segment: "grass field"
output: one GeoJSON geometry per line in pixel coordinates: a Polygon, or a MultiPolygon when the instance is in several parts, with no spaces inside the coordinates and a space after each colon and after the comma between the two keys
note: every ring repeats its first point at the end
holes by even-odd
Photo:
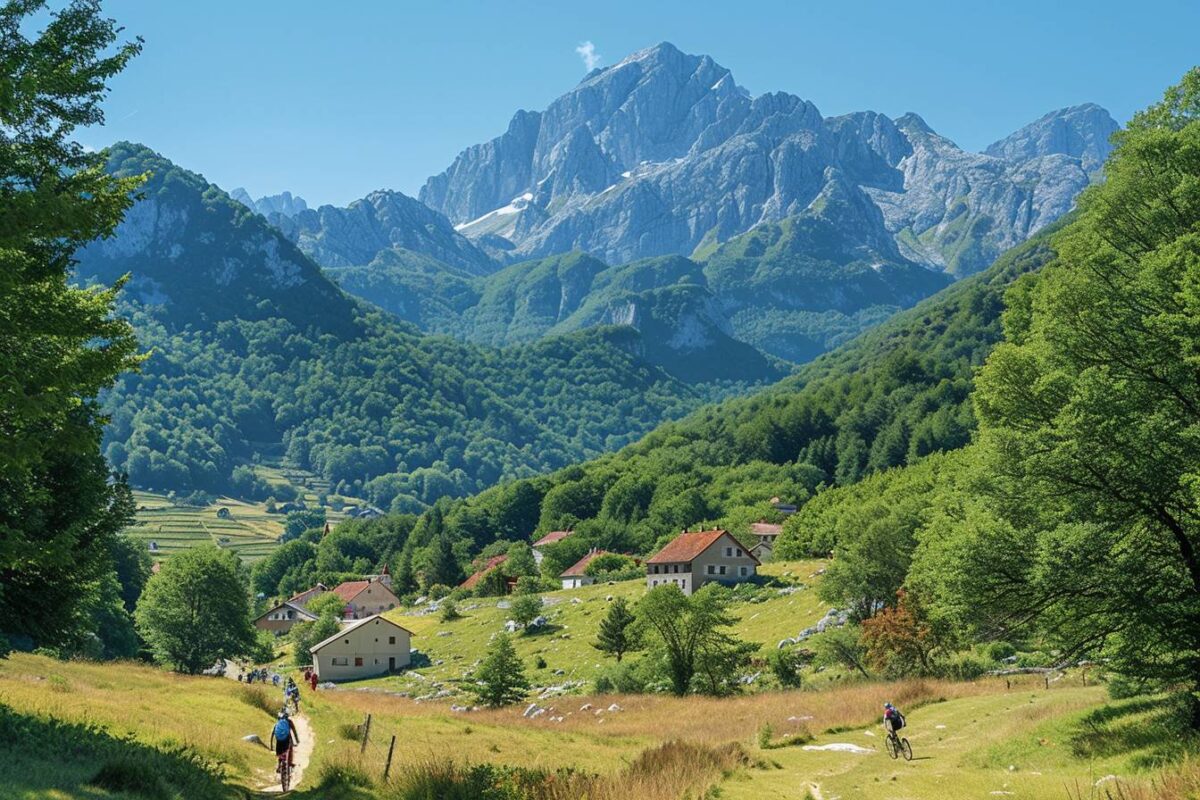
{"type": "Polygon", "coordinates": [[[38,656],[18,654],[0,662],[0,728],[8,728],[0,739],[0,777],[0,797],[67,799],[107,797],[144,797],[136,793],[108,791],[87,784],[104,766],[138,761],[167,781],[168,796],[204,798],[227,782],[232,797],[239,786],[255,786],[269,774],[273,765],[272,756],[266,748],[240,740],[250,732],[266,738],[272,717],[246,699],[250,688],[226,679],[180,677],[159,669],[131,663],[101,664],[62,662],[38,656]],[[219,768],[225,779],[215,784],[178,749],[182,746],[219,768]]]}
{"type": "MultiPolygon", "coordinates": [[[[1103,686],[1083,686],[1075,675],[1044,688],[1037,677],[957,683],[937,681],[842,685],[815,691],[767,692],[722,699],[652,695],[557,698],[552,713],[527,720],[522,706],[464,713],[451,711],[449,705],[352,690],[306,693],[305,710],[315,730],[313,762],[296,796],[308,800],[394,800],[422,795],[402,794],[407,779],[435,765],[488,763],[600,775],[607,783],[589,797],[683,798],[681,779],[691,780],[688,796],[740,800],[1009,798],[1101,798],[1121,785],[1132,800],[1182,800],[1200,790],[1194,774],[1171,789],[1149,788],[1161,768],[1187,754],[1177,729],[1167,723],[1161,697],[1110,701],[1103,686]],[[893,761],[883,751],[877,719],[885,697],[907,710],[914,761],[893,761]],[[647,757],[675,746],[680,741],[698,753],[733,752],[742,754],[731,767],[656,775],[679,764],[647,757]],[[380,783],[393,735],[392,785],[380,783]],[[358,731],[367,714],[372,717],[365,748],[358,731]],[[805,748],[852,745],[865,752],[805,748]]],[[[248,732],[265,736],[271,720],[244,686],[228,679],[179,677],[144,665],[63,663],[27,654],[0,663],[0,795],[28,800],[160,797],[236,797],[265,782],[272,758],[263,748],[240,740],[248,732]],[[106,790],[88,784],[112,764],[146,762],[168,785],[160,795],[106,790]],[[183,746],[222,768],[225,785],[210,783],[175,749],[183,746]],[[72,741],[66,750],[52,742],[72,741]]]]}
{"type": "MultiPolygon", "coordinates": [[[[549,622],[543,632],[513,636],[517,651],[528,667],[530,680],[537,686],[558,686],[570,681],[583,681],[589,686],[608,661],[592,646],[598,625],[609,607],[609,597],[635,602],[646,592],[644,579],[551,592],[544,595],[544,614],[549,622]],[[538,656],[547,662],[543,669],[533,668],[538,656]]],[[[461,619],[443,623],[437,613],[415,615],[399,610],[385,614],[414,633],[413,646],[429,661],[420,660],[416,669],[400,675],[358,682],[354,686],[371,686],[423,695],[442,689],[453,690],[485,655],[493,635],[504,630],[510,598],[478,598],[460,602],[461,619]]],[[[740,620],[737,630],[742,638],[761,644],[765,650],[775,647],[779,640],[817,622],[829,607],[818,599],[814,590],[823,561],[796,561],[763,565],[763,574],[780,578],[788,593],[774,589],[762,590],[762,600],[738,603],[734,611],[740,620]]]]}

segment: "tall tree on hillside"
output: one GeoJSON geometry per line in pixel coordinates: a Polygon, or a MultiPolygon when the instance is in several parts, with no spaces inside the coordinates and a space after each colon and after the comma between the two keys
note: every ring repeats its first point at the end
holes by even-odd
{"type": "Polygon", "coordinates": [[[101,16],[97,1],[77,0],[51,16],[38,36],[25,34],[46,9],[41,0],[10,0],[0,6],[0,443],[0,631],[49,645],[62,641],[87,623],[88,588],[112,575],[108,544],[128,519],[99,452],[102,419],[94,398],[121,372],[138,364],[131,326],[111,316],[117,289],[79,289],[69,284],[73,252],[84,243],[110,234],[128,206],[140,178],[117,180],[102,171],[102,158],[70,139],[76,127],[100,125],[106,84],[141,49],[140,39],[118,46],[119,27],[101,16]]]}
{"type": "Polygon", "coordinates": [[[637,630],[634,625],[635,619],[624,598],[617,598],[610,607],[605,617],[600,624],[594,647],[607,655],[612,655],[619,664],[626,653],[639,649],[640,641],[637,630]]]}
{"type": "Polygon", "coordinates": [[[977,588],[1009,610],[1008,622],[1037,621],[1068,655],[1087,652],[1106,657],[1114,668],[1134,678],[1193,688],[1193,726],[1200,728],[1200,430],[1200,126],[1200,70],[1190,71],[1162,102],[1133,118],[1106,166],[1106,180],[1080,197],[1080,217],[1053,242],[1061,258],[1034,285],[1010,294],[1005,321],[1006,342],[995,350],[978,380],[976,396],[985,472],[993,476],[991,520],[973,520],[962,565],[978,574],[977,588]]]}
{"type": "Polygon", "coordinates": [[[203,545],[175,555],[163,562],[162,568],[148,583],[137,606],[136,615],[138,630],[149,646],[156,660],[180,672],[195,674],[225,659],[247,655],[255,644],[255,630],[250,621],[247,588],[243,585],[240,565],[235,554],[211,545],[203,545]]]}
{"type": "Polygon", "coordinates": [[[720,681],[732,677],[732,671],[746,661],[746,645],[726,630],[737,621],[728,611],[729,593],[725,588],[711,583],[688,598],[676,585],[661,586],[651,590],[637,605],[637,616],[650,637],[650,643],[661,650],[672,692],[681,696],[691,691],[707,693],[723,693],[723,687],[720,681]],[[728,668],[719,679],[709,668],[719,663],[728,668]]]}
{"type": "Polygon", "coordinates": [[[525,674],[524,667],[510,639],[506,634],[500,633],[495,638],[487,655],[475,673],[474,677],[475,683],[469,687],[481,704],[493,708],[516,703],[525,697],[529,689],[529,684],[525,674]]]}

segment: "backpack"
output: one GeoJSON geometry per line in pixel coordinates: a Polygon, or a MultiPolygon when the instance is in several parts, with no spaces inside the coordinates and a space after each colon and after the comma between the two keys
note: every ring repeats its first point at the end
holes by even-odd
{"type": "Polygon", "coordinates": [[[288,719],[279,719],[275,725],[273,731],[275,738],[279,741],[289,740],[291,733],[291,727],[288,719]]]}
{"type": "Polygon", "coordinates": [[[897,710],[895,710],[892,718],[894,730],[899,730],[905,727],[906,722],[904,716],[897,710]]]}

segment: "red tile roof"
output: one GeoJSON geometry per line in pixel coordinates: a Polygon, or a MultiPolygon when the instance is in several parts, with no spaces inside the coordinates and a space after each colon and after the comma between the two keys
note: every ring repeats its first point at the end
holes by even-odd
{"type": "Polygon", "coordinates": [[[507,555],[498,555],[489,559],[483,567],[460,584],[460,587],[469,589],[473,588],[492,570],[501,564],[507,559],[507,555]]]}
{"type": "Polygon", "coordinates": [[[607,553],[605,550],[596,550],[588,553],[572,566],[562,573],[560,577],[577,577],[584,576],[586,568],[591,561],[598,557],[607,553]]]}
{"type": "Polygon", "coordinates": [[[719,540],[727,536],[748,555],[757,562],[744,546],[725,530],[716,530],[696,532],[683,532],[656,554],[646,561],[649,564],[678,563],[691,561],[707,550],[719,540]]]}
{"type": "Polygon", "coordinates": [[[330,591],[335,594],[348,603],[352,601],[355,597],[369,586],[370,581],[364,580],[343,582],[330,591]]]}
{"type": "Polygon", "coordinates": [[[556,543],[564,539],[573,534],[572,530],[564,531],[553,531],[547,534],[535,542],[532,546],[536,547],[548,545],[556,543]]]}
{"type": "Polygon", "coordinates": [[[777,535],[781,533],[783,525],[763,522],[757,522],[750,525],[750,533],[757,535],[777,535]]]}

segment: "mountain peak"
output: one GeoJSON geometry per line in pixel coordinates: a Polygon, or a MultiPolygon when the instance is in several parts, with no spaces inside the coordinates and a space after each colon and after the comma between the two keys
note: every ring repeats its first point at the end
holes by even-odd
{"type": "Polygon", "coordinates": [[[985,154],[1011,161],[1020,161],[1051,155],[1063,155],[1080,160],[1085,170],[1092,172],[1101,166],[1111,150],[1110,137],[1120,127],[1105,108],[1093,103],[1085,103],[1052,111],[986,148],[985,154]]]}

